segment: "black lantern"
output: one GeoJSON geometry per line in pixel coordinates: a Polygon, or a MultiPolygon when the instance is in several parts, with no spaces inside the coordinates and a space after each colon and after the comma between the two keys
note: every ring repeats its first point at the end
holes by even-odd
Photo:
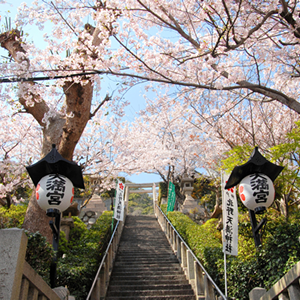
{"type": "Polygon", "coordinates": [[[262,156],[259,152],[256,146],[247,162],[240,166],[235,167],[230,175],[225,187],[225,190],[231,188],[240,183],[239,192],[242,203],[247,207],[249,212],[255,244],[257,248],[261,244],[259,231],[266,223],[266,218],[263,218],[258,225],[255,214],[255,213],[260,214],[264,212],[268,206],[270,206],[274,200],[275,193],[273,185],[274,181],[282,171],[284,167],[272,163],[262,156]]]}
{"type": "Polygon", "coordinates": [[[52,146],[52,150],[42,159],[36,163],[26,168],[36,188],[36,196],[38,205],[46,211],[46,215],[55,219],[49,222],[53,235],[53,246],[55,253],[54,259],[51,264],[50,273],[50,283],[52,288],[54,288],[56,284],[56,267],[60,228],[61,213],[69,207],[72,203],[74,195],[74,186],[80,188],[84,188],[84,184],[81,169],[76,163],[64,159],[58,152],[54,144],[52,146]]]}
{"type": "Polygon", "coordinates": [[[69,179],[73,184],[76,187],[83,189],[85,188],[82,174],[81,167],[76,164],[76,163],[63,158],[58,152],[54,143],[52,149],[44,158],[34,164],[27,167],[26,168],[35,186],[37,185],[41,178],[47,175],[52,174],[58,174],[63,175],[69,179]]]}
{"type": "Polygon", "coordinates": [[[242,179],[249,175],[257,173],[261,173],[267,175],[274,183],[274,181],[282,171],[284,167],[276,165],[272,163],[262,156],[258,150],[256,146],[251,155],[249,161],[242,165],[234,167],[234,168],[225,186],[225,189],[228,189],[239,184],[242,179]]]}

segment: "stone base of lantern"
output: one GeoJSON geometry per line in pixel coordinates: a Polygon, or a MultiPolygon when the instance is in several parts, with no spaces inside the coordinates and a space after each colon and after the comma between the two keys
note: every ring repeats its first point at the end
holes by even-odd
{"type": "Polygon", "coordinates": [[[81,212],[92,211],[96,212],[99,215],[103,213],[103,212],[107,210],[106,206],[102,199],[99,195],[94,194],[87,205],[83,208],[81,212]]]}
{"type": "Polygon", "coordinates": [[[183,193],[184,191],[186,197],[183,203],[180,208],[180,211],[185,214],[189,216],[192,220],[198,223],[205,221],[205,213],[204,208],[199,205],[198,204],[196,200],[191,196],[192,190],[193,192],[193,187],[186,187],[183,189],[183,193]]]}
{"type": "Polygon", "coordinates": [[[193,211],[197,209],[198,213],[204,213],[204,209],[199,205],[198,205],[196,200],[192,198],[193,199],[186,199],[183,204],[180,208],[180,211],[185,214],[187,213],[191,213],[191,211],[193,211]]]}
{"type": "Polygon", "coordinates": [[[87,228],[89,228],[95,223],[97,219],[103,212],[107,210],[106,206],[102,199],[99,195],[95,194],[94,194],[87,205],[83,208],[82,209],[79,216],[82,220],[87,226],[87,228]]]}

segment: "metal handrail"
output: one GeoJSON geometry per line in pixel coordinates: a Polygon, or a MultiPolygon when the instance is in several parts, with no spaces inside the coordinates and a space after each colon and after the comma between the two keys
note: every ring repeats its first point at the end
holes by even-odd
{"type": "Polygon", "coordinates": [[[118,220],[113,232],[113,233],[111,237],[105,252],[100,264],[94,280],[89,292],[88,296],[87,296],[86,300],[90,299],[92,292],[99,276],[101,270],[104,263],[110,247],[113,241],[114,237],[119,225],[120,221],[118,220]]]}
{"type": "Polygon", "coordinates": [[[226,296],[225,296],[216,284],[208,273],[198,259],[190,248],[177,231],[173,225],[167,217],[163,212],[160,207],[156,204],[156,206],[159,210],[166,220],[170,225],[176,234],[180,239],[181,241],[190,252],[194,259],[200,267],[214,287],[221,297],[225,300],[227,300],[226,296]]]}

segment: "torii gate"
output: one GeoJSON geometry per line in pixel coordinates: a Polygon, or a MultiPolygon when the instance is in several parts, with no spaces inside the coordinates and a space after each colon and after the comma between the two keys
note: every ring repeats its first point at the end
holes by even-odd
{"type": "Polygon", "coordinates": [[[127,203],[129,198],[129,194],[132,193],[151,193],[151,191],[152,191],[153,199],[153,208],[155,205],[156,200],[157,202],[156,193],[156,188],[158,188],[158,181],[157,183],[153,182],[154,183],[143,183],[139,184],[133,183],[125,183],[125,203],[127,203]],[[146,188],[152,188],[152,190],[151,189],[143,189],[146,188]],[[133,189],[134,187],[134,191],[133,189]]]}

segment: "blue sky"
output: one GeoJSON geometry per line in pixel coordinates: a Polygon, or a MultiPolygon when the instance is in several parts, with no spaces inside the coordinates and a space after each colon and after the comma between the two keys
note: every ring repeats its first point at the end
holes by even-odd
{"type": "MultiPolygon", "coordinates": [[[[126,120],[132,121],[136,115],[137,112],[145,107],[145,102],[142,96],[143,92],[142,89],[142,85],[135,87],[128,92],[124,95],[124,99],[131,103],[126,109],[126,120]]],[[[0,14],[1,18],[0,25],[2,30],[5,23],[6,19],[10,17],[13,24],[13,21],[17,12],[17,8],[24,2],[28,4],[32,4],[33,0],[26,0],[28,1],[20,0],[6,0],[7,4],[0,4],[0,14]]],[[[140,183],[157,182],[161,181],[160,176],[153,174],[148,174],[142,173],[142,174],[130,176],[127,179],[135,183],[140,183]]],[[[37,38],[39,43],[41,43],[41,39],[40,39],[41,33],[38,29],[33,26],[29,26],[22,29],[25,33],[29,34],[29,38],[34,41],[35,37],[37,38]]],[[[108,91],[112,92],[114,87],[113,81],[106,80],[104,88],[108,91]]],[[[6,53],[0,50],[0,55],[6,55],[6,53]]]]}

